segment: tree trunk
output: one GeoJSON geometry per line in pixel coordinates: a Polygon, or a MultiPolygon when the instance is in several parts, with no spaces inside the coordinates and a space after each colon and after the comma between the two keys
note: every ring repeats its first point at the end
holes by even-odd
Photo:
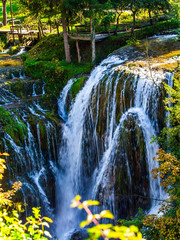
{"type": "Polygon", "coordinates": [[[70,50],[68,38],[67,27],[66,23],[66,19],[64,18],[62,18],[63,33],[64,41],[64,45],[66,60],[69,64],[71,61],[70,50]]]}
{"type": "Polygon", "coordinates": [[[12,4],[12,0],[10,0],[10,4],[11,14],[11,21],[13,27],[14,25],[13,13],[12,4]]]}
{"type": "Polygon", "coordinates": [[[133,26],[131,30],[132,34],[132,37],[134,35],[134,31],[136,24],[136,17],[135,19],[136,15],[136,11],[132,11],[133,15],[133,26]]]}
{"type": "Polygon", "coordinates": [[[7,0],[2,0],[3,6],[3,23],[5,27],[7,24],[7,15],[6,6],[7,0]]]}
{"type": "Polygon", "coordinates": [[[136,22],[136,17],[135,19],[136,15],[136,12],[133,12],[133,27],[135,30],[136,22]]]}
{"type": "Polygon", "coordinates": [[[96,56],[95,41],[95,29],[93,21],[93,16],[91,16],[90,23],[91,37],[91,41],[92,55],[92,63],[95,64],[96,56]]]}
{"type": "Polygon", "coordinates": [[[114,34],[117,35],[119,24],[119,20],[121,13],[117,13],[118,15],[117,19],[117,23],[116,28],[114,34]]]}
{"type": "Polygon", "coordinates": [[[57,20],[55,18],[55,23],[58,35],[59,36],[60,36],[59,29],[59,25],[57,20]]]}
{"type": "Polygon", "coordinates": [[[79,42],[80,41],[76,40],[76,45],[78,57],[78,63],[81,63],[81,58],[79,44],[79,42]]]}
{"type": "Polygon", "coordinates": [[[150,25],[153,25],[153,22],[150,9],[148,10],[150,21],[150,25]]]}

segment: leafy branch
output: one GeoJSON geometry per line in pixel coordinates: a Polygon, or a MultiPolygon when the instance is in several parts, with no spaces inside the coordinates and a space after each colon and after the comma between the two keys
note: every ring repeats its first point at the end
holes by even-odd
{"type": "Polygon", "coordinates": [[[104,240],[107,240],[111,238],[115,239],[126,240],[143,240],[142,235],[136,226],[130,226],[129,228],[124,226],[117,226],[119,225],[114,226],[111,224],[100,224],[100,220],[104,218],[113,219],[114,219],[114,217],[112,213],[108,210],[104,210],[102,211],[98,214],[93,214],[89,208],[91,206],[95,205],[99,205],[99,201],[86,200],[88,201],[80,202],[81,198],[78,194],[72,201],[71,207],[74,208],[83,209],[86,211],[87,215],[87,220],[80,223],[80,227],[84,227],[89,225],[93,222],[95,226],[92,227],[88,229],[87,230],[89,234],[89,239],[94,239],[92,240],[98,239],[102,236],[104,240]]]}

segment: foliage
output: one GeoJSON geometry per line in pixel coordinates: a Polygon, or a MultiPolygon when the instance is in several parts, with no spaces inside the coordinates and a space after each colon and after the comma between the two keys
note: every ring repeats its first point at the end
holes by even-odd
{"type": "Polygon", "coordinates": [[[138,214],[137,212],[136,216],[132,217],[129,219],[119,219],[118,221],[118,225],[123,225],[129,227],[132,225],[134,225],[138,227],[139,230],[140,228],[141,233],[143,229],[144,231],[143,226],[143,221],[145,217],[145,213],[140,207],[138,210],[138,214]]]}
{"type": "Polygon", "coordinates": [[[138,46],[142,43],[141,42],[140,40],[136,39],[136,37],[134,37],[130,38],[130,39],[126,41],[127,45],[132,46],[138,46]]]}
{"type": "Polygon", "coordinates": [[[5,44],[1,39],[0,37],[0,52],[2,52],[5,46],[5,44]]]}
{"type": "Polygon", "coordinates": [[[158,168],[153,169],[152,173],[154,179],[161,178],[161,184],[169,197],[162,205],[159,211],[159,216],[153,215],[149,215],[145,217],[144,224],[149,231],[148,239],[160,239],[164,240],[173,239],[180,239],[180,231],[179,227],[180,219],[180,144],[179,146],[180,138],[180,73],[180,68],[179,66],[174,78],[174,87],[170,88],[166,83],[165,86],[167,93],[172,97],[164,99],[167,106],[166,108],[169,112],[169,120],[171,127],[164,128],[161,135],[158,140],[161,145],[163,149],[158,150],[156,159],[160,164],[158,168]],[[164,152],[169,150],[172,152],[164,152]]]}
{"type": "MultiPolygon", "coordinates": [[[[15,194],[21,187],[21,182],[15,182],[12,187],[12,190],[8,190],[6,193],[1,187],[0,192],[0,239],[11,239],[26,240],[24,239],[33,240],[38,240],[40,239],[45,240],[51,238],[51,237],[50,233],[45,229],[50,227],[49,226],[48,222],[52,223],[51,219],[47,217],[41,217],[40,212],[40,208],[33,208],[32,210],[33,214],[34,215],[26,218],[26,223],[23,224],[19,217],[19,213],[22,211],[21,206],[22,208],[21,204],[14,203],[12,198],[15,194]]],[[[2,182],[4,171],[6,168],[5,164],[5,160],[1,157],[0,158],[0,179],[2,182]]],[[[4,153],[0,155],[1,156],[8,156],[8,154],[4,153]]],[[[0,186],[2,187],[2,183],[0,186]]]]}
{"type": "Polygon", "coordinates": [[[171,151],[171,153],[179,159],[180,157],[180,66],[179,66],[174,76],[174,87],[172,88],[166,84],[165,83],[165,88],[167,92],[171,97],[170,98],[166,98],[165,102],[166,106],[166,110],[170,112],[168,119],[169,123],[170,123],[171,127],[167,127],[163,129],[159,138],[157,138],[158,141],[165,151],[171,151]]]}
{"type": "Polygon", "coordinates": [[[41,78],[45,80],[46,84],[46,92],[58,96],[60,91],[61,91],[69,79],[76,75],[78,75],[82,73],[89,73],[91,69],[91,64],[73,64],[75,63],[68,64],[64,61],[59,61],[56,59],[52,59],[52,61],[34,61],[34,59],[28,58],[24,63],[26,74],[35,78],[41,78]]]}
{"type": "Polygon", "coordinates": [[[71,95],[72,99],[74,99],[79,91],[81,90],[84,85],[84,84],[87,79],[87,78],[88,77],[84,76],[82,77],[81,77],[74,81],[74,82],[71,88],[71,95]]]}
{"type": "Polygon", "coordinates": [[[113,219],[114,217],[112,213],[108,210],[104,210],[102,211],[98,214],[94,214],[90,211],[89,207],[95,205],[99,205],[98,201],[87,200],[89,201],[80,202],[81,198],[78,194],[72,201],[71,207],[73,208],[78,207],[79,209],[83,209],[86,211],[87,215],[87,220],[82,222],[81,221],[80,227],[84,227],[91,224],[91,223],[95,223],[93,224],[96,225],[88,229],[87,230],[89,234],[89,239],[97,239],[101,237],[102,237],[106,240],[111,238],[125,240],[143,240],[142,238],[142,234],[141,234],[136,226],[130,226],[129,228],[124,226],[114,226],[111,224],[100,224],[100,220],[105,219],[103,218],[109,219],[113,219]]]}
{"type": "Polygon", "coordinates": [[[9,54],[12,55],[13,55],[19,52],[19,47],[18,46],[14,46],[9,49],[9,54]]]}
{"type": "Polygon", "coordinates": [[[26,134],[27,134],[27,130],[26,126],[23,122],[19,120],[19,124],[15,119],[15,118],[11,116],[11,113],[7,111],[2,107],[0,107],[0,129],[2,129],[3,128],[5,132],[9,134],[13,139],[14,141],[20,145],[21,144],[18,140],[23,141],[25,133],[26,134]]]}
{"type": "Polygon", "coordinates": [[[160,162],[160,167],[153,170],[153,179],[160,177],[162,181],[161,184],[164,188],[165,191],[169,194],[170,198],[165,201],[162,205],[159,211],[160,216],[156,215],[149,215],[145,217],[144,223],[147,227],[151,229],[149,232],[148,239],[160,239],[164,240],[171,239],[180,239],[180,231],[179,227],[180,217],[180,190],[179,192],[180,186],[180,161],[176,157],[169,153],[167,153],[160,148],[157,154],[156,161],[160,162]]]}

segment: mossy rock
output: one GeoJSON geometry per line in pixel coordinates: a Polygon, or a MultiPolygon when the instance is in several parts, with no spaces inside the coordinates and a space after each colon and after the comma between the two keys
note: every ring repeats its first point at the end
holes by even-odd
{"type": "Polygon", "coordinates": [[[12,55],[17,54],[18,53],[20,49],[19,46],[12,46],[9,50],[9,54],[12,55]]]}
{"type": "Polygon", "coordinates": [[[89,77],[85,76],[79,78],[75,81],[74,82],[71,88],[71,96],[73,100],[79,92],[81,90],[85,83],[88,78],[89,77]]]}
{"type": "Polygon", "coordinates": [[[27,129],[25,124],[19,119],[19,123],[15,120],[13,116],[11,116],[11,113],[7,111],[2,107],[0,107],[0,128],[11,136],[15,143],[19,144],[20,146],[24,139],[24,138],[27,133],[27,129]]]}
{"type": "Polygon", "coordinates": [[[47,148],[47,134],[45,122],[42,120],[40,120],[39,123],[39,130],[40,136],[41,148],[42,150],[46,150],[47,148]]]}

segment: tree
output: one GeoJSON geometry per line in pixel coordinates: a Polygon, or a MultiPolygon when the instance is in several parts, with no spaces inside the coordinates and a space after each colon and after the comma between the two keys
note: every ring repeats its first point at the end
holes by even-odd
{"type": "Polygon", "coordinates": [[[134,34],[134,29],[136,25],[136,15],[139,10],[143,7],[143,0],[125,0],[124,2],[126,6],[126,9],[131,10],[133,15],[133,21],[132,34],[134,34]]]}
{"type": "Polygon", "coordinates": [[[36,15],[36,16],[38,20],[38,25],[40,37],[43,35],[43,31],[41,21],[42,16],[47,17],[59,14],[61,17],[63,27],[64,45],[66,60],[69,64],[71,62],[70,51],[68,39],[67,25],[66,21],[67,11],[66,7],[67,1],[61,0],[62,1],[56,0],[52,1],[44,0],[45,1],[39,0],[20,0],[22,4],[23,4],[28,8],[31,13],[32,14],[36,15]]]}
{"type": "Polygon", "coordinates": [[[119,20],[122,12],[127,8],[126,1],[112,0],[112,5],[114,9],[116,9],[117,18],[116,22],[117,21],[116,29],[115,30],[115,35],[117,35],[118,28],[119,24],[119,20]]]}
{"type": "Polygon", "coordinates": [[[143,3],[143,8],[148,10],[150,21],[151,26],[153,23],[152,19],[151,12],[156,11],[165,11],[170,9],[170,4],[168,0],[144,0],[143,3]]]}
{"type": "Polygon", "coordinates": [[[3,23],[5,27],[7,24],[7,12],[6,8],[7,0],[2,0],[3,8],[2,7],[3,15],[3,23]]]}
{"type": "Polygon", "coordinates": [[[161,184],[166,192],[167,192],[169,197],[162,205],[159,211],[161,214],[160,216],[156,216],[152,215],[146,216],[144,223],[151,230],[148,239],[160,239],[164,240],[169,239],[180,239],[180,232],[179,228],[180,216],[180,65],[177,71],[174,76],[174,87],[170,88],[166,83],[165,85],[166,91],[171,97],[165,99],[166,107],[169,112],[169,122],[172,127],[164,128],[159,138],[157,139],[162,148],[158,150],[157,157],[154,159],[159,162],[160,166],[152,171],[153,177],[155,179],[160,177],[161,181],[161,184]]]}

